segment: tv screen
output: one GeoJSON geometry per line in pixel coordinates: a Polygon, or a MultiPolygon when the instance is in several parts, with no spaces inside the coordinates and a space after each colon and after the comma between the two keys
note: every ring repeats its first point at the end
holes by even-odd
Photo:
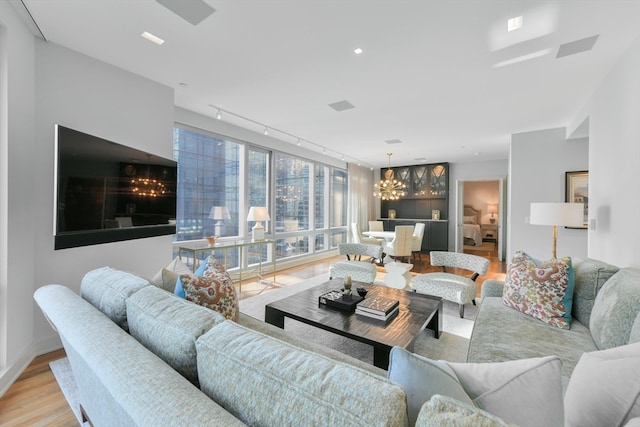
{"type": "Polygon", "coordinates": [[[56,124],[55,203],[55,249],[59,249],[169,234],[175,234],[177,162],[56,124]]]}

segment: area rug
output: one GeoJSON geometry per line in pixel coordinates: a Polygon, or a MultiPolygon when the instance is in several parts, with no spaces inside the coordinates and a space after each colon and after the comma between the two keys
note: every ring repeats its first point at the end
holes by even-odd
{"type": "MultiPolygon", "coordinates": [[[[478,306],[466,305],[464,318],[459,318],[459,308],[458,304],[443,300],[443,316],[442,333],[439,339],[434,338],[433,331],[425,330],[418,337],[414,345],[414,353],[436,360],[445,360],[453,362],[465,362],[473,324],[478,311],[478,306]]],[[[373,363],[373,350],[372,346],[349,339],[285,317],[285,331],[303,339],[318,343],[350,355],[368,363],[373,363]]],[[[266,304],[286,297],[320,284],[328,280],[328,274],[323,274],[303,281],[299,283],[245,299],[240,301],[240,311],[245,314],[264,321],[264,308],[266,304]]]]}
{"type": "Polygon", "coordinates": [[[84,427],[88,427],[91,425],[88,422],[82,423],[82,419],[79,400],[77,394],[77,387],[68,358],[63,358],[49,363],[50,368],[72,411],[78,420],[79,424],[84,427]]]}

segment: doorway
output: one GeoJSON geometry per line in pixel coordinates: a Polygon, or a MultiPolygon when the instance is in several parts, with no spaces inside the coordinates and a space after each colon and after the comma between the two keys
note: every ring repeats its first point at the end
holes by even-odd
{"type": "Polygon", "coordinates": [[[458,180],[457,183],[455,245],[456,252],[463,252],[483,256],[492,256],[501,261],[505,259],[505,229],[506,214],[505,210],[506,204],[505,177],[458,180]]]}

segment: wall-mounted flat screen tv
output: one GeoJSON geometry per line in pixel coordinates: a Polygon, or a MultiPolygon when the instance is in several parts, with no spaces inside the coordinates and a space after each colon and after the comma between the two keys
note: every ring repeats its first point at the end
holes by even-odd
{"type": "Polygon", "coordinates": [[[55,249],[60,249],[171,234],[175,234],[177,162],[59,125],[55,126],[55,194],[54,221],[55,249]]]}

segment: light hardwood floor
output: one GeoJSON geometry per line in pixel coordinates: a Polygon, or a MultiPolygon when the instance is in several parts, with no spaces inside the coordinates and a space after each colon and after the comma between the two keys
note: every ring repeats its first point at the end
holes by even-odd
{"type": "MultiPolygon", "coordinates": [[[[6,427],[23,426],[75,426],[79,425],[56,381],[49,367],[49,362],[65,357],[64,350],[58,350],[35,358],[34,360],[0,399],[0,426],[6,427]]],[[[290,285],[326,272],[332,262],[344,259],[341,257],[333,257],[277,272],[277,282],[281,285],[290,285]]],[[[506,268],[506,264],[497,260],[495,253],[485,253],[491,262],[487,275],[478,278],[479,292],[483,281],[487,279],[504,279],[506,268]]],[[[257,282],[248,281],[242,284],[243,291],[240,297],[244,299],[254,295],[261,291],[268,292],[274,289],[273,287],[263,290],[264,286],[257,282]]],[[[428,272],[441,270],[429,264],[428,256],[422,255],[422,261],[413,261],[414,267],[412,271],[413,275],[428,272]]],[[[378,267],[378,280],[384,277],[384,267],[378,267]]]]}

